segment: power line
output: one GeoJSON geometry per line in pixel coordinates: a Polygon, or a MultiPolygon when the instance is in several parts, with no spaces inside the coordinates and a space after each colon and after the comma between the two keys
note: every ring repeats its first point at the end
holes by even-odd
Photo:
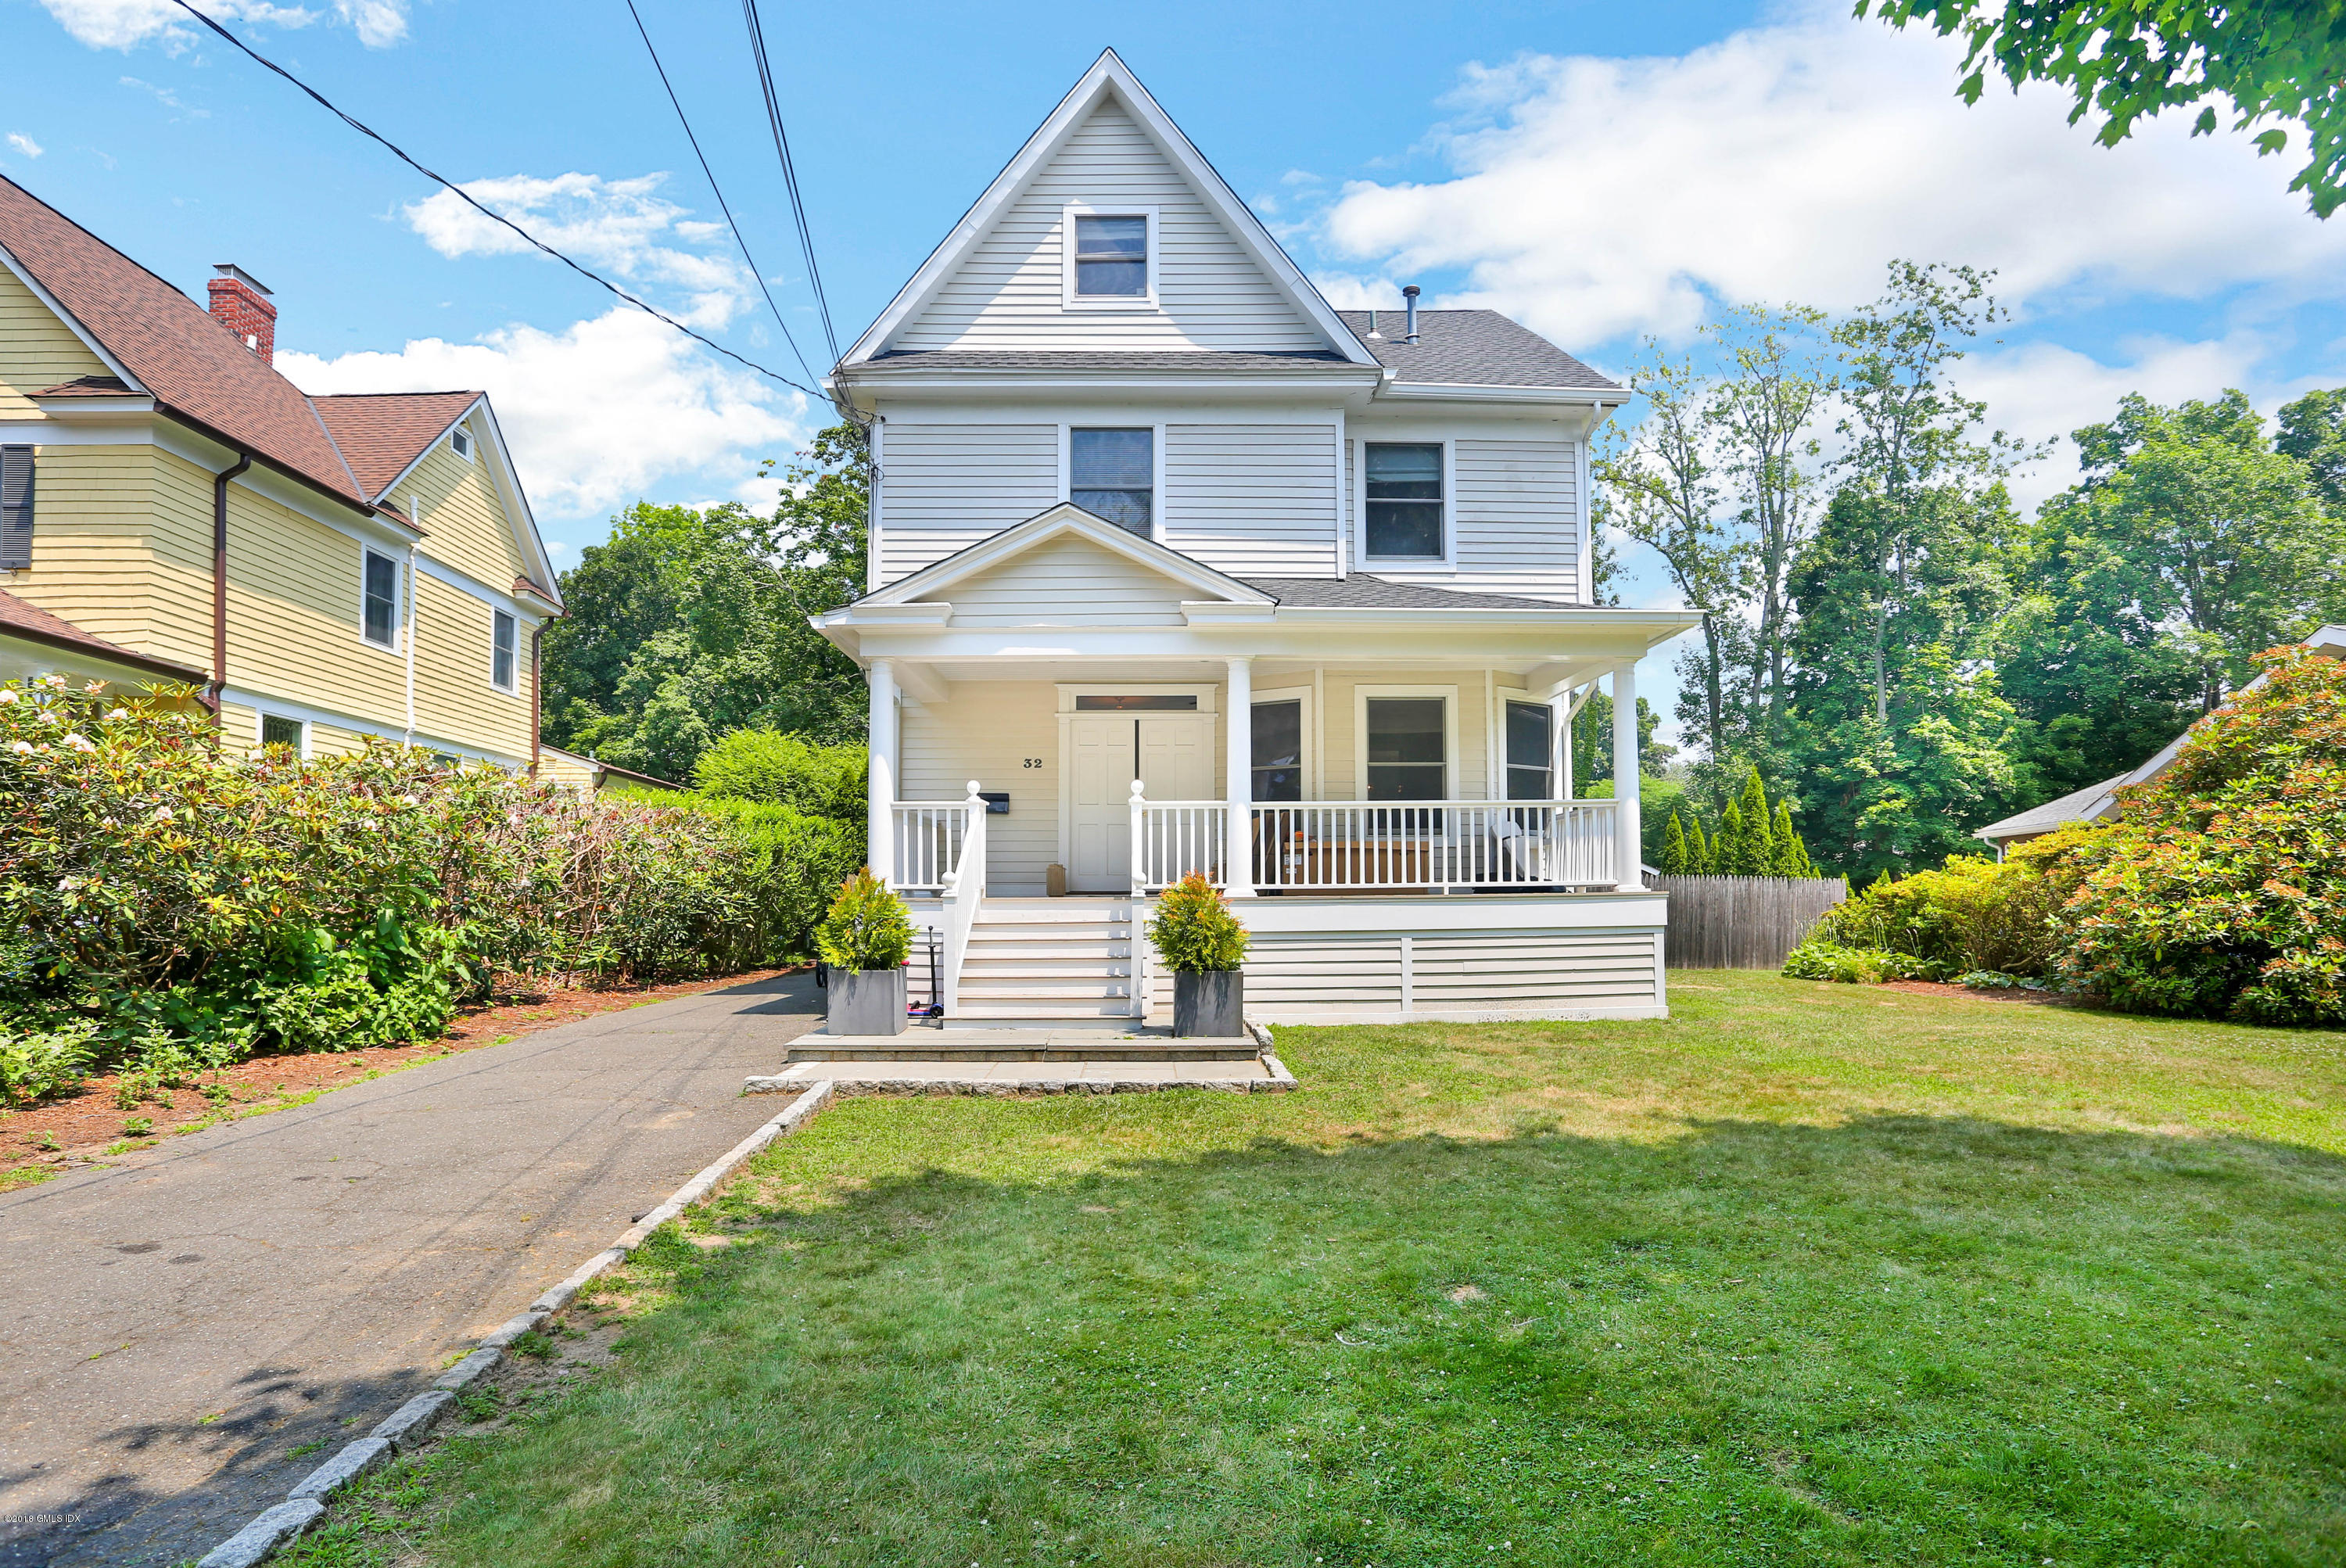
{"type": "Polygon", "coordinates": [[[755,0],[743,0],[743,6],[768,115],[780,160],[800,242],[832,361],[838,361],[839,350],[795,169],[779,106],[779,101],[755,0]]]}
{"type": "Polygon", "coordinates": [[[345,112],[287,70],[260,54],[186,0],[174,0],[175,4],[250,59],[290,83],[346,124],[387,149],[409,167],[450,191],[484,216],[513,231],[534,248],[556,260],[627,302],[750,370],[804,394],[827,401],[827,395],[750,360],[699,332],[551,247],[509,219],[489,209],[454,182],[425,167],[390,140],[345,112]]]}
{"type": "Polygon", "coordinates": [[[811,381],[819,379],[809,365],[771,295],[763,274],[750,254],[744,235],[719,186],[654,46],[633,0],[627,0],[627,6],[683,128],[749,267],[793,353],[811,381]]]}

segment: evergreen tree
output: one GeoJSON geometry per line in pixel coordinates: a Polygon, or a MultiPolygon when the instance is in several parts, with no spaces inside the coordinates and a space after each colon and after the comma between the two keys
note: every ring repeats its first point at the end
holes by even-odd
{"type": "Polygon", "coordinates": [[[1775,809],[1773,834],[1774,853],[1771,874],[1781,877],[1804,879],[1817,877],[1817,870],[1791,820],[1789,799],[1779,799],[1775,809]]]}
{"type": "Polygon", "coordinates": [[[1712,874],[1728,875],[1750,874],[1748,868],[1749,850],[1747,827],[1739,803],[1731,800],[1722,812],[1717,830],[1712,840],[1709,870],[1712,874]]]}
{"type": "Polygon", "coordinates": [[[1688,820],[1688,874],[1710,874],[1715,868],[1713,844],[1706,836],[1698,816],[1690,815],[1688,820]]]}
{"type": "Polygon", "coordinates": [[[1773,825],[1764,783],[1756,765],[1750,768],[1739,801],[1746,839],[1743,855],[1744,863],[1738,874],[1760,876],[1773,874],[1775,853],[1773,825]]]}
{"type": "Polygon", "coordinates": [[[1683,875],[1688,873],[1688,846],[1678,812],[1672,810],[1665,829],[1662,847],[1658,859],[1658,869],[1664,875],[1683,875]]]}

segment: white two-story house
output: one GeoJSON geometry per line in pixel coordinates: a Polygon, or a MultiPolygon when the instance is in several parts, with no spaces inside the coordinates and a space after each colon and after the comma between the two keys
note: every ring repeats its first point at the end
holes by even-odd
{"type": "Polygon", "coordinates": [[[872,861],[941,935],[947,1023],[1134,1021],[1169,1005],[1138,932],[1151,894],[1193,870],[1223,885],[1254,935],[1245,971],[1249,1016],[1273,1022],[1660,1015],[1665,901],[1639,880],[1634,662],[1696,621],[1688,612],[1597,606],[1591,591],[1588,439],[1627,392],[1507,318],[1479,310],[1336,311],[1112,52],[1079,81],[834,371],[831,392],[874,433],[869,592],[816,624],[869,672],[872,861]],[[1617,799],[1576,799],[1564,733],[1569,712],[1602,679],[1615,694],[1617,799]]]}

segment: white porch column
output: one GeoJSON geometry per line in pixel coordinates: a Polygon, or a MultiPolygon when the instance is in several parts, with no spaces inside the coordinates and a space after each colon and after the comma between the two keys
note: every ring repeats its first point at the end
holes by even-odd
{"type": "Polygon", "coordinates": [[[868,863],[874,875],[892,884],[892,809],[897,790],[898,716],[897,684],[892,660],[875,657],[867,668],[870,698],[868,738],[868,863]]]}
{"type": "Polygon", "coordinates": [[[1635,670],[1634,661],[1624,661],[1614,666],[1612,683],[1617,877],[1620,890],[1642,889],[1641,827],[1639,810],[1640,768],[1635,670]]]}
{"type": "Polygon", "coordinates": [[[1227,660],[1226,772],[1225,799],[1229,809],[1226,857],[1227,893],[1231,897],[1254,897],[1252,858],[1251,659],[1241,657],[1227,660]]]}

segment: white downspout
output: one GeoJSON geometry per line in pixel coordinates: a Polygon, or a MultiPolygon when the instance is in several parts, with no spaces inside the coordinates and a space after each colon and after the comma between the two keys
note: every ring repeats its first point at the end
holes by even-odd
{"type": "MultiPolygon", "coordinates": [[[[403,744],[413,746],[416,725],[415,677],[415,652],[417,616],[416,547],[412,540],[408,547],[405,572],[405,595],[406,622],[403,637],[405,698],[405,730],[403,744]]],[[[420,498],[410,494],[410,520],[421,525],[420,498]]]]}

